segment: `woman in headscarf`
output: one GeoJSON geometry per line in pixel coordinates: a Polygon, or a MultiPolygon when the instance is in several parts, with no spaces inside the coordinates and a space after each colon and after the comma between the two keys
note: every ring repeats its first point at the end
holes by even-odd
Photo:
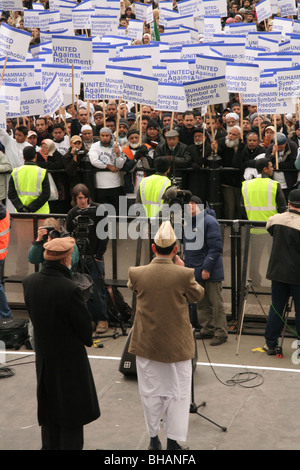
{"type": "Polygon", "coordinates": [[[47,169],[52,176],[58,192],[58,200],[49,200],[50,213],[63,214],[67,213],[71,206],[70,199],[70,195],[68,181],[68,177],[65,171],[62,156],[56,148],[55,143],[50,139],[43,139],[40,150],[37,154],[37,165],[47,169]]]}

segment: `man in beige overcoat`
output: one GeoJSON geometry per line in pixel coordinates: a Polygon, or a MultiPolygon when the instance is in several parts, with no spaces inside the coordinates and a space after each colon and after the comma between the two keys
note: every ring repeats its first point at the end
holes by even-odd
{"type": "Polygon", "coordinates": [[[144,410],[146,424],[150,438],[149,450],[161,450],[161,443],[158,436],[161,418],[163,418],[164,426],[167,436],[167,450],[174,450],[184,448],[176,441],[186,441],[188,428],[192,374],[192,360],[195,354],[195,344],[189,316],[188,303],[200,302],[204,295],[204,289],[195,281],[194,270],[184,267],[183,261],[176,255],[177,251],[176,237],[170,222],[163,222],[154,238],[152,249],[155,255],[151,263],[145,266],[133,267],[129,268],[129,277],[128,286],[137,294],[137,304],[135,317],[129,349],[130,353],[136,355],[136,362],[139,390],[144,410]]]}

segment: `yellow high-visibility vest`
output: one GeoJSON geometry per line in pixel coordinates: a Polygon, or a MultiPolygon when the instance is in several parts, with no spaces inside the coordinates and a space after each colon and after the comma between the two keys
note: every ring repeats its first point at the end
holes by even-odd
{"type": "MultiPolygon", "coordinates": [[[[46,175],[46,170],[36,165],[24,165],[17,168],[13,169],[12,176],[15,186],[16,191],[21,202],[26,206],[35,200],[41,195],[42,191],[42,184],[46,175]]],[[[42,213],[46,214],[51,212],[47,201],[41,208],[36,211],[38,213],[42,213]]]]}
{"type": "Polygon", "coordinates": [[[150,176],[143,179],[140,184],[140,192],[141,200],[145,210],[147,217],[155,217],[160,210],[163,203],[162,197],[166,189],[171,186],[171,182],[169,178],[165,176],[155,174],[150,176]]]}
{"type": "MultiPolygon", "coordinates": [[[[279,183],[269,178],[261,178],[260,177],[242,182],[242,192],[244,204],[248,220],[257,221],[267,221],[269,217],[278,213],[276,203],[276,197],[278,185],[279,183]]],[[[266,233],[266,229],[251,229],[251,233],[266,233]]]]}

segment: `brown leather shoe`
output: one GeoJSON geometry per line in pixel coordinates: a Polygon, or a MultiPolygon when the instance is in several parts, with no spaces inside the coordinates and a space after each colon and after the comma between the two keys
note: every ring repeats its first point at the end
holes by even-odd
{"type": "Polygon", "coordinates": [[[96,332],[97,333],[105,333],[108,329],[108,322],[106,321],[100,321],[97,323],[96,332]]]}

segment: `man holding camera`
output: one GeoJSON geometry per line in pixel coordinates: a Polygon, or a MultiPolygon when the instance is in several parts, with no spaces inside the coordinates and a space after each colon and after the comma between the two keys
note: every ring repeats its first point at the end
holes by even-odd
{"type": "Polygon", "coordinates": [[[69,211],[66,221],[66,229],[76,240],[80,255],[79,269],[90,275],[93,281],[93,293],[88,302],[88,306],[92,319],[96,326],[96,333],[102,334],[106,332],[108,328],[108,322],[106,298],[106,292],[103,279],[105,271],[104,266],[104,254],[107,248],[108,238],[98,238],[96,231],[97,223],[102,219],[95,214],[99,204],[92,202],[90,196],[88,188],[82,184],[78,184],[73,188],[72,197],[72,204],[74,207],[69,211]]]}
{"type": "MultiPolygon", "coordinates": [[[[38,232],[36,240],[34,240],[28,254],[28,262],[35,265],[43,264],[44,260],[44,244],[49,241],[55,238],[61,238],[66,237],[69,235],[65,229],[59,224],[59,220],[52,217],[49,217],[43,221],[43,225],[38,228],[38,232]]],[[[79,258],[79,254],[77,245],[75,243],[74,248],[72,255],[71,271],[75,272],[78,264],[79,258]]]]}

